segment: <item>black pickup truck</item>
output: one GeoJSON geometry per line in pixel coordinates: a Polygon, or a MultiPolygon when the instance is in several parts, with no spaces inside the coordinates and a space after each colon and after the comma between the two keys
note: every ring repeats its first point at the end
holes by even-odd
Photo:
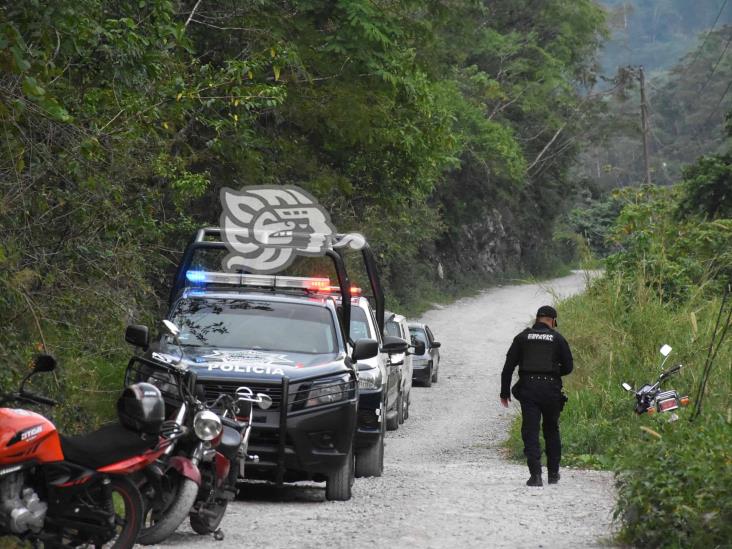
{"type": "MultiPolygon", "coordinates": [[[[269,410],[255,410],[249,446],[251,460],[246,463],[246,477],[283,483],[305,480],[325,481],[327,500],[350,500],[354,473],[354,448],[359,398],[357,361],[375,357],[380,350],[376,339],[350,340],[350,283],[341,252],[331,249],[326,254],[333,262],[338,280],[338,286],[330,286],[330,280],[325,278],[220,272],[214,269],[225,248],[217,229],[201,229],[189,244],[179,265],[172,291],[168,318],[180,328],[179,345],[163,337],[147,352],[179,357],[182,366],[195,371],[199,398],[214,399],[223,392],[233,392],[241,385],[271,396],[273,403],[269,410]]],[[[383,321],[383,297],[377,279],[373,281],[374,293],[380,296],[380,313],[383,321]]],[[[375,277],[373,258],[367,248],[363,254],[375,277]]]]}

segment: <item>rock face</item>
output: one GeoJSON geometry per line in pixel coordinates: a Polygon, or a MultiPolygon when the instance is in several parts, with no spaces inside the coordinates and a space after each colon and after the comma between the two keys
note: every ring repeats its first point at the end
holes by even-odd
{"type": "Polygon", "coordinates": [[[492,274],[516,271],[520,270],[522,253],[521,241],[510,223],[497,208],[486,208],[483,215],[474,217],[474,221],[453,228],[442,243],[438,244],[436,251],[439,256],[444,258],[446,275],[452,271],[471,272],[477,274],[492,274]]]}

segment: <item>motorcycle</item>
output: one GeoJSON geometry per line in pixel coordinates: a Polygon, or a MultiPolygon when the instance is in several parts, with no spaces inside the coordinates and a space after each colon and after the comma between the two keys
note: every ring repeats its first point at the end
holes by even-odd
{"type": "Polygon", "coordinates": [[[209,408],[219,414],[223,427],[219,436],[211,442],[212,459],[205,461],[202,468],[202,481],[195,504],[190,514],[190,524],[193,530],[199,534],[213,534],[217,540],[223,539],[223,534],[218,527],[226,511],[229,502],[236,497],[238,479],[244,476],[245,461],[258,461],[258,456],[248,455],[248,445],[252,424],[252,404],[256,404],[263,409],[269,408],[272,402],[270,396],[263,394],[254,395],[248,387],[242,386],[237,388],[235,398],[227,394],[222,394],[213,402],[208,404],[209,408]]]}
{"type": "MultiPolygon", "coordinates": [[[[150,358],[133,357],[127,369],[126,384],[142,381],[147,381],[159,387],[174,418],[171,422],[182,435],[159,460],[136,477],[137,484],[146,502],[143,523],[138,542],[145,545],[159,543],[171,535],[189,515],[192,528],[199,534],[215,533],[217,537],[221,535],[218,528],[230,500],[236,496],[236,483],[239,473],[239,458],[246,455],[246,443],[250,427],[248,411],[246,422],[237,421],[236,416],[242,417],[241,408],[256,403],[266,410],[272,403],[267,395],[255,395],[247,388],[239,388],[236,401],[230,395],[223,395],[211,403],[201,402],[206,398],[197,394],[195,373],[180,365],[180,359],[157,353],[151,353],[150,358]]],[[[148,329],[143,326],[129,326],[125,337],[129,343],[145,349],[149,342],[148,329]]],[[[179,328],[165,319],[162,323],[162,332],[177,342],[179,328]]]]}
{"type": "Polygon", "coordinates": [[[119,422],[107,425],[92,433],[74,437],[60,435],[53,423],[40,414],[24,409],[4,407],[11,403],[54,406],[56,402],[49,398],[29,392],[25,387],[30,378],[39,373],[53,371],[58,363],[49,355],[40,355],[34,359],[32,371],[22,379],[18,392],[6,394],[0,398],[0,535],[11,535],[47,547],[72,547],[89,544],[99,547],[109,543],[115,549],[132,548],[139,531],[144,505],[141,495],[129,475],[146,467],[162,455],[175,438],[160,438],[159,433],[163,418],[163,402],[161,394],[153,385],[140,384],[127,388],[118,402],[119,422]]]}
{"type": "MultiPolygon", "coordinates": [[[[651,384],[645,384],[635,391],[630,384],[624,382],[622,386],[626,391],[635,393],[636,403],[635,410],[636,414],[640,415],[644,414],[652,415],[656,413],[667,413],[672,412],[688,405],[690,401],[688,396],[679,396],[679,393],[673,389],[662,391],[661,386],[668,378],[676,374],[682,369],[682,365],[680,364],[662,371],[655,383],[651,384]]],[[[666,344],[661,347],[660,352],[664,357],[661,363],[660,368],[662,369],[672,350],[670,346],[666,344]]],[[[672,420],[677,418],[673,413],[672,420]]]]}

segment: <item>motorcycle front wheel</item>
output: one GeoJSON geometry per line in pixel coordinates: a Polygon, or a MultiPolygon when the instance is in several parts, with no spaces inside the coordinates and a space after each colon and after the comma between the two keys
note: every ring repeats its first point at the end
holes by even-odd
{"type": "Polygon", "coordinates": [[[143,545],[157,544],[168,538],[180,525],[189,513],[195,502],[198,492],[198,485],[190,479],[171,471],[168,475],[174,475],[177,481],[170,484],[175,491],[171,494],[160,494],[162,498],[168,497],[163,506],[156,508],[150,505],[146,508],[143,527],[140,531],[137,542],[143,545]]]}

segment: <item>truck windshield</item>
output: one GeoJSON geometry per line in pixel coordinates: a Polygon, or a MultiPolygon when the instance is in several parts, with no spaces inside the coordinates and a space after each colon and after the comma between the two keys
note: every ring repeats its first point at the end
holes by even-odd
{"type": "Polygon", "coordinates": [[[351,310],[350,331],[350,337],[355,341],[359,339],[367,339],[372,337],[366,314],[363,309],[354,306],[351,310]]]}
{"type": "Polygon", "coordinates": [[[181,328],[180,341],[183,346],[247,349],[319,354],[331,354],[337,352],[336,335],[332,316],[327,308],[315,305],[254,300],[207,298],[187,298],[178,302],[172,321],[181,328]]]}
{"type": "Polygon", "coordinates": [[[410,333],[412,341],[419,341],[425,343],[426,346],[430,346],[425,332],[420,328],[410,328],[410,333]]]}

